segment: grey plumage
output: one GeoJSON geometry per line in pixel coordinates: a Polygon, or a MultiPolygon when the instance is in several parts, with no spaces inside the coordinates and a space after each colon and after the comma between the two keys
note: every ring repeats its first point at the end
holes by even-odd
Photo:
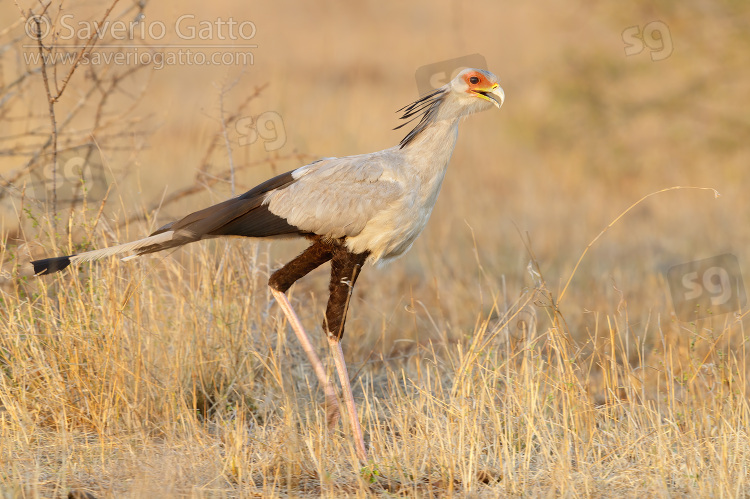
{"type": "Polygon", "coordinates": [[[384,210],[395,199],[403,194],[403,185],[384,176],[384,171],[398,159],[383,151],[382,153],[329,159],[299,168],[293,172],[296,181],[283,188],[269,192],[265,200],[270,212],[284,218],[292,225],[304,231],[333,239],[355,236],[361,233],[368,222],[375,214],[384,210]]]}

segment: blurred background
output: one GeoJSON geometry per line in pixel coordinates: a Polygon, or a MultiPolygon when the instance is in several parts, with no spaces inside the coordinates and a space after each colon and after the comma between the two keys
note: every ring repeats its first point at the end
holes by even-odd
{"type": "MultiPolygon", "coordinates": [[[[750,8],[746,2],[693,0],[686,2],[537,2],[533,4],[447,1],[391,2],[117,2],[106,19],[132,27],[135,37],[108,28],[64,85],[72,64],[59,64],[47,70],[52,95],[63,89],[55,104],[60,164],[83,154],[97,170],[87,196],[87,212],[96,214],[104,198],[101,225],[127,230],[118,237],[136,237],[190,211],[232,195],[229,168],[235,168],[237,194],[271,176],[325,156],[345,156],[395,146],[404,134],[395,111],[418,98],[418,68],[479,54],[499,78],[507,96],[504,108],[466,118],[431,222],[410,253],[388,267],[364,272],[353,317],[359,328],[379,330],[384,323],[396,338],[426,339],[438,329],[461,336],[496,304],[511,304],[543,282],[528,270],[533,254],[553,299],[559,297],[581,254],[602,229],[643,196],[673,186],[707,187],[717,190],[674,190],[653,196],[636,206],[590,247],[559,306],[575,334],[585,338],[602,313],[627,317],[634,336],[645,332],[649,323],[672,324],[679,331],[665,275],[670,266],[730,253],[747,269],[750,207],[746,197],[750,123],[747,102],[750,67],[750,8]],[[117,54],[141,59],[106,63],[102,57],[117,54]],[[219,63],[200,64],[214,54],[219,54],[219,63]]],[[[2,226],[9,245],[18,245],[18,259],[48,255],[38,220],[49,212],[50,116],[37,42],[29,35],[28,9],[42,12],[36,2],[1,3],[3,51],[0,55],[0,172],[2,176],[2,226]]],[[[45,11],[45,46],[86,45],[90,33],[80,31],[102,17],[111,4],[104,2],[73,2],[45,11]]],[[[76,222],[67,222],[66,199],[82,199],[76,177],[59,166],[60,203],[57,225],[64,243],[76,245],[76,222]]],[[[277,242],[270,251],[276,265],[302,249],[305,242],[277,242]]],[[[327,280],[320,274],[299,285],[304,289],[324,291],[327,280]]],[[[544,321],[544,300],[535,298],[540,321],[544,321]]],[[[62,47],[44,53],[79,51],[62,47]]]]}

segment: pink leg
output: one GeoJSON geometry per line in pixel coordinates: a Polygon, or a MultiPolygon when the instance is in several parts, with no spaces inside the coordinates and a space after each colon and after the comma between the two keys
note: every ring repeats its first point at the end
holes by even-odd
{"type": "Polygon", "coordinates": [[[321,386],[324,387],[326,401],[327,423],[329,428],[333,428],[340,418],[340,410],[334,387],[328,378],[324,367],[315,350],[298,317],[294,311],[286,296],[283,292],[270,288],[272,293],[288,320],[292,328],[299,340],[312,365],[321,386]]]}
{"type": "Polygon", "coordinates": [[[343,352],[339,340],[333,336],[329,336],[328,339],[334,359],[342,388],[344,399],[347,409],[351,427],[354,433],[357,456],[363,463],[367,463],[367,452],[365,446],[362,432],[352,392],[343,352]]]}

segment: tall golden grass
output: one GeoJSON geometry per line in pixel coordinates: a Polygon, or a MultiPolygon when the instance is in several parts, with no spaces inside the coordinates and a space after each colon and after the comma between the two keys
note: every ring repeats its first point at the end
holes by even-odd
{"type": "MultiPolygon", "coordinates": [[[[7,497],[55,497],[87,491],[97,497],[458,496],[747,496],[750,457],[746,312],[683,323],[674,314],[665,273],[670,265],[730,252],[747,268],[750,206],[746,200],[749,124],[744,103],[750,69],[748,7],[741,3],[692,0],[679,8],[670,3],[613,5],[456,3],[239,5],[231,2],[147,4],[146,19],[169,21],[189,12],[199,19],[250,19],[258,26],[254,66],[144,68],[119,81],[100,114],[119,120],[96,129],[97,100],[81,101],[93,73],[78,69],[56,108],[60,119],[81,106],[60,138],[94,142],[112,176],[107,200],[91,199],[51,220],[40,205],[23,197],[23,176],[4,202],[0,323],[0,492],[7,497]],[[265,287],[269,274],[304,246],[302,242],[213,241],[123,264],[114,260],[43,278],[15,278],[18,262],[131,240],[184,212],[230,196],[227,170],[237,166],[237,191],[319,156],[353,154],[387,147],[399,141],[394,111],[416,97],[415,71],[418,66],[475,52],[483,54],[507,91],[505,107],[466,119],[433,220],[409,255],[383,269],[365,268],[356,290],[344,342],[371,462],[358,463],[346,421],[328,432],[321,393],[305,357],[265,287]],[[624,53],[623,30],[654,21],[666,23],[675,51],[663,61],[624,53]],[[261,142],[240,146],[235,121],[271,110],[283,117],[287,143],[268,153],[261,142]],[[617,218],[643,196],[678,185],[718,190],[673,189],[650,196],[617,218]]],[[[2,103],[1,148],[23,153],[0,156],[0,171],[6,179],[49,134],[46,97],[39,72],[29,72],[29,86],[2,103]]],[[[306,327],[318,341],[328,279],[324,267],[295,285],[290,296],[306,327]]],[[[23,35],[17,6],[0,4],[3,88],[30,69],[16,63],[23,35]]],[[[70,4],[65,8],[84,19],[97,19],[110,4],[70,4]]],[[[97,73],[105,78],[124,69],[115,67],[97,73]]]]}

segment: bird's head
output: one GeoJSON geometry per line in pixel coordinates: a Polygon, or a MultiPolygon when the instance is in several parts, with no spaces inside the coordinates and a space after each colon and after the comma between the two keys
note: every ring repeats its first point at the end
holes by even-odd
{"type": "Polygon", "coordinates": [[[411,104],[400,109],[399,112],[403,112],[401,119],[410,120],[394,129],[402,128],[417,118],[419,122],[399,144],[402,149],[434,123],[445,120],[454,120],[476,112],[488,109],[493,105],[499,109],[504,101],[504,92],[498,83],[498,78],[491,72],[479,69],[465,69],[447,84],[424,96],[411,104]]]}
{"type": "Polygon", "coordinates": [[[469,68],[462,71],[447,85],[449,92],[446,98],[464,109],[461,115],[488,109],[492,104],[499,109],[503,104],[505,98],[503,89],[499,86],[498,79],[493,73],[485,70],[469,68]]]}

